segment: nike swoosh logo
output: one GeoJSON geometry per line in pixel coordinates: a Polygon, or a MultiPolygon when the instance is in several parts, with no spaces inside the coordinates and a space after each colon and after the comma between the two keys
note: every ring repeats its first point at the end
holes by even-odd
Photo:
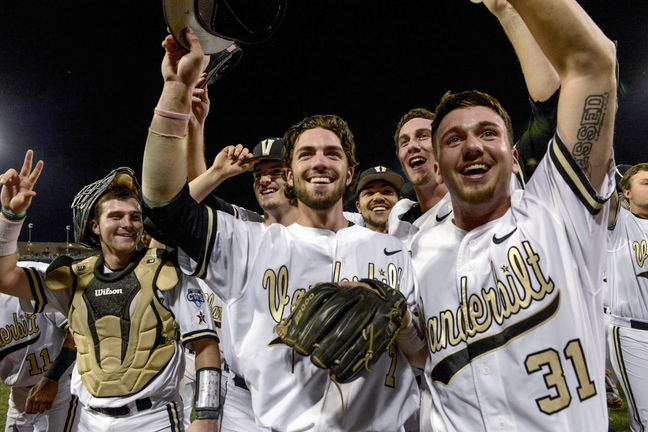
{"type": "Polygon", "coordinates": [[[384,253],[386,256],[390,256],[395,254],[401,251],[402,249],[397,250],[393,251],[388,251],[385,247],[384,252],[384,253]]]}
{"type": "Polygon", "coordinates": [[[437,213],[436,217],[436,221],[439,222],[443,221],[446,218],[452,213],[452,210],[445,215],[440,217],[439,216],[437,213]]]}
{"type": "Polygon", "coordinates": [[[504,242],[506,240],[513,235],[513,234],[517,229],[517,227],[510,232],[502,237],[498,238],[495,233],[493,236],[493,242],[496,244],[500,244],[504,242]]]}

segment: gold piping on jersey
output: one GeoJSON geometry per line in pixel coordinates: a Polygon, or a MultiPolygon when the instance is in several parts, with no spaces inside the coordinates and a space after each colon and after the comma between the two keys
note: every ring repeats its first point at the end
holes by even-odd
{"type": "Polygon", "coordinates": [[[198,263],[197,262],[196,271],[191,275],[200,278],[204,278],[207,266],[207,262],[210,255],[210,252],[213,246],[212,242],[213,240],[212,236],[214,228],[215,219],[214,218],[215,216],[213,210],[209,207],[205,207],[207,214],[208,219],[207,228],[206,239],[202,253],[202,261],[198,263]]]}
{"type": "Polygon", "coordinates": [[[35,301],[34,309],[34,313],[42,313],[47,302],[46,297],[44,293],[44,287],[40,278],[38,274],[34,268],[26,267],[22,268],[26,275],[34,301],[35,301]]]}
{"type": "Polygon", "coordinates": [[[576,196],[592,215],[598,214],[606,202],[608,198],[603,198],[599,196],[586,175],[578,165],[557,133],[556,133],[549,150],[552,159],[562,177],[576,196]]]}
{"type": "Polygon", "coordinates": [[[620,335],[619,337],[620,326],[613,326],[612,331],[613,332],[614,348],[616,357],[620,370],[621,378],[625,384],[626,395],[626,399],[633,409],[631,411],[634,419],[639,426],[642,432],[645,430],[638,414],[638,409],[632,389],[629,384],[629,379],[625,365],[621,348],[620,335]]]}
{"type": "MultiPolygon", "coordinates": [[[[166,291],[177,285],[179,281],[177,270],[173,264],[158,258],[156,249],[149,249],[141,258],[122,272],[133,272],[139,285],[135,294],[130,299],[127,318],[108,314],[96,319],[92,330],[88,322],[90,305],[86,296],[86,288],[95,278],[95,268],[98,257],[91,257],[79,263],[59,268],[75,273],[77,280],[69,314],[69,327],[77,348],[77,367],[85,388],[95,397],[123,397],[137,393],[152,381],[169,362],[175,353],[176,329],[175,321],[170,311],[163,307],[155,294],[154,287],[166,291]],[[122,334],[124,319],[130,324],[127,334],[122,334]]],[[[61,273],[57,274],[51,288],[49,277],[53,272],[44,279],[50,289],[60,289],[61,273]]]]}
{"type": "Polygon", "coordinates": [[[181,432],[181,424],[179,419],[179,415],[178,408],[175,402],[171,401],[167,406],[167,412],[168,414],[172,432],[181,432]]]}

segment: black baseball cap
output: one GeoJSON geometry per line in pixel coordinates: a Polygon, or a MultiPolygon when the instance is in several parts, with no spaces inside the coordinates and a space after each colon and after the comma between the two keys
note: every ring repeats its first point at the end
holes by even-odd
{"type": "MultiPolygon", "coordinates": [[[[254,165],[261,161],[268,160],[283,160],[282,156],[282,152],[284,140],[280,137],[271,137],[262,141],[255,146],[252,153],[252,157],[248,161],[255,161],[254,165]]],[[[254,166],[253,167],[248,170],[253,170],[254,166]]]]}
{"type": "Polygon", "coordinates": [[[394,186],[399,195],[403,187],[404,181],[403,177],[387,167],[381,166],[375,166],[364,171],[360,174],[356,190],[356,194],[359,194],[362,189],[370,182],[378,180],[382,180],[387,182],[394,186]]]}

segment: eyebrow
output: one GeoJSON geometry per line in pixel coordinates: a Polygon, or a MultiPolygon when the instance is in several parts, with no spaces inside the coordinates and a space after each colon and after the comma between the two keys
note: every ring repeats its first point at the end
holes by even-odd
{"type": "MultiPolygon", "coordinates": [[[[484,120],[478,123],[478,127],[481,129],[489,127],[493,127],[498,129],[500,130],[502,129],[500,125],[494,122],[484,120]]],[[[446,136],[459,131],[463,129],[461,126],[453,126],[444,133],[441,137],[442,139],[446,137],[446,136]]]]}
{"type": "MultiPolygon", "coordinates": [[[[431,128],[419,128],[414,131],[413,135],[416,135],[422,132],[431,132],[431,128]]],[[[403,133],[400,134],[399,139],[406,136],[409,136],[409,134],[403,133]]]]}

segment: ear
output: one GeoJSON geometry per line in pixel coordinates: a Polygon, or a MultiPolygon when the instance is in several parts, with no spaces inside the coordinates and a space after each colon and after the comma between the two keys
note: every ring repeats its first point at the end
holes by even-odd
{"type": "Polygon", "coordinates": [[[623,193],[624,197],[628,200],[631,200],[632,196],[630,189],[627,189],[623,191],[623,193]]]}
{"type": "Polygon", "coordinates": [[[286,168],[285,174],[286,176],[286,182],[290,187],[294,187],[294,181],[291,169],[290,168],[286,168]]]}
{"type": "Polygon", "coordinates": [[[346,186],[349,186],[351,183],[353,179],[354,169],[353,167],[348,167],[347,172],[346,186]]]}
{"type": "Polygon", "coordinates": [[[433,169],[435,177],[437,184],[443,184],[443,180],[440,173],[440,169],[439,165],[437,161],[436,160],[433,164],[433,169]]]}
{"type": "Polygon", "coordinates": [[[100,234],[100,230],[97,222],[93,219],[94,220],[89,221],[88,225],[89,225],[95,235],[99,236],[100,234]]]}
{"type": "Polygon", "coordinates": [[[359,201],[356,201],[355,203],[357,211],[360,213],[361,213],[361,210],[359,201]]]}
{"type": "Polygon", "coordinates": [[[519,172],[520,168],[518,158],[518,153],[516,149],[512,149],[513,165],[512,170],[513,174],[517,174],[519,172]]]}

